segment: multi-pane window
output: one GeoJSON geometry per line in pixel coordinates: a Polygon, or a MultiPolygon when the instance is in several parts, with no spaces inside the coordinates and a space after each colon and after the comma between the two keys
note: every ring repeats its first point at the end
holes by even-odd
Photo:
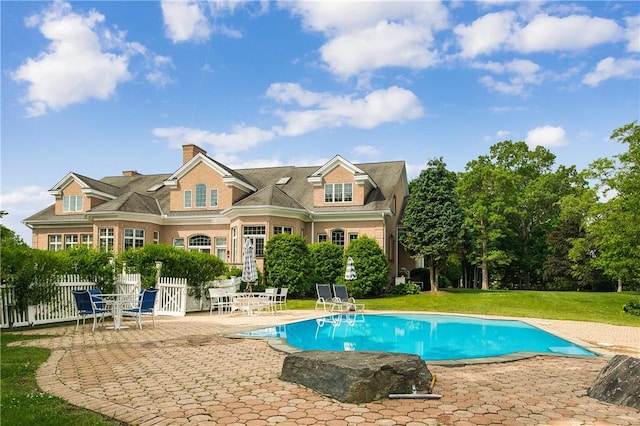
{"type": "Polygon", "coordinates": [[[219,258],[224,261],[226,261],[227,241],[226,237],[215,237],[214,241],[215,245],[215,255],[219,258]]]}
{"type": "Polygon", "coordinates": [[[49,251],[58,251],[62,250],[62,236],[60,235],[49,235],[49,251]]]}
{"type": "Polygon", "coordinates": [[[125,228],[124,231],[124,249],[126,250],[132,248],[144,247],[144,229],[129,229],[125,228]]]}
{"type": "Polygon", "coordinates": [[[327,242],[327,234],[321,233],[322,234],[318,234],[318,242],[327,242]]]}
{"type": "Polygon", "coordinates": [[[276,234],[286,233],[287,234],[293,234],[293,228],[289,226],[274,226],[273,233],[276,234]]]}
{"type": "Polygon", "coordinates": [[[83,195],[72,195],[68,196],[63,196],[63,212],[81,212],[83,207],[83,195]]]}
{"type": "Polygon", "coordinates": [[[216,189],[211,189],[210,192],[210,207],[217,207],[218,205],[218,190],[216,189]]]}
{"type": "Polygon", "coordinates": [[[358,234],[356,233],[349,233],[349,242],[350,242],[357,239],[358,238],[358,234]]]}
{"type": "Polygon", "coordinates": [[[195,207],[200,208],[202,207],[206,207],[206,185],[204,184],[196,184],[195,187],[195,207]]]}
{"type": "Polygon", "coordinates": [[[65,235],[65,243],[64,245],[65,249],[75,247],[78,245],[78,235],[76,234],[72,234],[70,235],[65,235]]]}
{"type": "Polygon", "coordinates": [[[187,208],[191,208],[192,206],[192,191],[190,190],[185,190],[184,193],[184,207],[187,208]]]}
{"type": "Polygon", "coordinates": [[[155,244],[159,244],[159,233],[158,231],[154,231],[153,234],[153,243],[155,244]]]}
{"type": "Polygon", "coordinates": [[[114,245],[114,228],[99,228],[99,250],[104,251],[113,251],[114,245]]]}
{"type": "Polygon", "coordinates": [[[342,230],[333,230],[331,233],[331,239],[333,244],[338,244],[336,245],[344,246],[344,231],[342,230]]]}
{"type": "Polygon", "coordinates": [[[243,242],[246,237],[251,239],[256,257],[264,257],[264,248],[266,236],[266,226],[243,226],[243,242]]]}
{"type": "Polygon", "coordinates": [[[353,183],[327,183],[324,187],[324,200],[326,203],[341,202],[351,202],[353,199],[353,183]]]}
{"type": "Polygon", "coordinates": [[[211,253],[211,238],[205,235],[197,235],[189,238],[188,243],[188,251],[198,251],[207,253],[211,253]]]}
{"type": "Polygon", "coordinates": [[[93,234],[81,234],[80,238],[81,240],[81,244],[87,247],[92,247],[93,245],[93,234]]]}
{"type": "Polygon", "coordinates": [[[173,247],[181,249],[184,249],[185,247],[184,242],[184,238],[174,238],[173,241],[173,247]]]}

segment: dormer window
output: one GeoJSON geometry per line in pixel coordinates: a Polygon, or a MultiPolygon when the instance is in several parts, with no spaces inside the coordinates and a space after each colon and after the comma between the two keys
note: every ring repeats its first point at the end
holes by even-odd
{"type": "Polygon", "coordinates": [[[72,195],[68,196],[63,196],[63,212],[81,212],[83,207],[83,195],[72,195]]]}
{"type": "Polygon", "coordinates": [[[353,183],[327,183],[324,187],[324,199],[325,203],[349,202],[353,201],[353,183]]]}

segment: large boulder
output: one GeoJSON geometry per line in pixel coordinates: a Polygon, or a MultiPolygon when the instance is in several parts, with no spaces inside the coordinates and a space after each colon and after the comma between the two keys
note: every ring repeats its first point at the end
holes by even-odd
{"type": "Polygon", "coordinates": [[[600,372],[594,384],[588,391],[588,396],[610,403],[629,406],[640,410],[640,359],[624,355],[616,355],[611,360],[600,372]]]}
{"type": "Polygon", "coordinates": [[[280,378],[283,380],[300,384],[310,388],[323,395],[331,397],[343,402],[354,403],[369,402],[387,397],[391,394],[408,394],[416,390],[424,390],[429,388],[432,376],[424,361],[418,355],[381,352],[353,351],[304,351],[288,354],[284,361],[280,378]]]}

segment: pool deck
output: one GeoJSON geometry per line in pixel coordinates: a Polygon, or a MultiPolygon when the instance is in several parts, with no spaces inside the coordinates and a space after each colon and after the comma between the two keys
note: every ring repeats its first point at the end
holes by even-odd
{"type": "Polygon", "coordinates": [[[257,316],[190,314],[185,317],[158,317],[155,330],[147,320],[143,329],[108,330],[102,327],[92,333],[89,323],[75,332],[75,324],[39,330],[25,330],[20,333],[56,335],[52,338],[16,343],[51,348],[52,356],[38,369],[37,378],[41,390],[61,397],[76,405],[98,412],[130,425],[384,425],[640,425],[640,411],[629,407],[608,404],[586,396],[587,391],[610,356],[617,353],[640,357],[640,327],[614,326],[590,322],[526,319],[530,324],[570,340],[603,350],[606,356],[595,358],[555,356],[537,356],[500,363],[471,363],[455,367],[428,363],[429,368],[437,377],[434,392],[442,395],[442,399],[388,399],[362,404],[342,403],[296,384],[278,380],[286,353],[273,349],[265,339],[238,339],[226,337],[230,334],[320,316],[323,312],[287,310],[274,315],[266,314],[257,316]]]}

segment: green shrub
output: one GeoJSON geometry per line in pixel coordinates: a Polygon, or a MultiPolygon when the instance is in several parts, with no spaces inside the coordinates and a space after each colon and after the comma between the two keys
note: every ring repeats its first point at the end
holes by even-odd
{"type": "Polygon", "coordinates": [[[310,261],[309,251],[305,240],[300,235],[282,234],[276,234],[268,240],[265,246],[265,253],[264,264],[266,280],[266,285],[274,287],[287,287],[289,292],[293,296],[303,296],[309,294],[312,286],[312,269],[310,261]]]}
{"type": "Polygon", "coordinates": [[[196,251],[187,251],[163,244],[151,244],[140,248],[127,250],[121,253],[119,261],[125,263],[128,271],[141,274],[143,288],[149,288],[155,286],[157,273],[156,261],[162,262],[161,275],[167,277],[186,278],[189,289],[189,294],[198,298],[202,297],[202,288],[205,283],[225,274],[227,268],[222,260],[210,254],[196,251]]]}
{"type": "Polygon", "coordinates": [[[311,277],[312,285],[319,283],[333,284],[338,282],[338,277],[344,274],[343,265],[344,250],[341,246],[328,242],[321,242],[319,243],[313,243],[308,245],[312,270],[311,277]]]}
{"type": "Polygon", "coordinates": [[[623,310],[627,313],[633,315],[640,316],[640,299],[638,300],[634,300],[630,301],[624,305],[623,310]]]}
{"type": "Polygon", "coordinates": [[[419,294],[421,293],[421,289],[419,285],[411,283],[405,283],[403,284],[399,284],[394,286],[392,290],[393,293],[399,295],[419,294]]]}
{"type": "Polygon", "coordinates": [[[388,264],[384,253],[376,240],[366,236],[361,236],[351,242],[345,251],[343,263],[340,276],[338,278],[338,283],[347,285],[350,295],[356,298],[366,296],[372,296],[381,294],[389,282],[388,273],[388,264]],[[346,267],[346,261],[349,256],[353,258],[357,278],[354,280],[345,281],[344,274],[346,267]]]}

